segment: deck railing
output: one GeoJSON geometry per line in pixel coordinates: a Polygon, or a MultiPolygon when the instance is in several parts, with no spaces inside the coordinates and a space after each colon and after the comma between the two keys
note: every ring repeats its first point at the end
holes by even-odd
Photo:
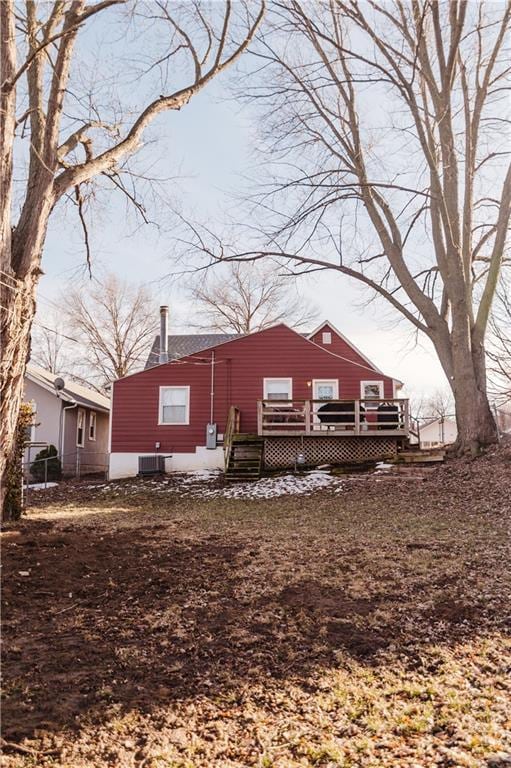
{"type": "Polygon", "coordinates": [[[380,399],[306,400],[259,400],[257,406],[258,434],[262,436],[300,436],[304,435],[321,436],[407,436],[409,432],[409,400],[400,398],[380,399]]]}

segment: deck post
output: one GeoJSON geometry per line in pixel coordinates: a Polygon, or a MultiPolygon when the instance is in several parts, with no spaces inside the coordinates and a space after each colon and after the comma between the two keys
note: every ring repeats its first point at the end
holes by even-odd
{"type": "Polygon", "coordinates": [[[410,400],[406,399],[403,404],[404,408],[404,422],[403,427],[408,433],[409,429],[409,401],[410,400]]]}
{"type": "Polygon", "coordinates": [[[358,399],[354,401],[355,415],[355,435],[359,435],[360,433],[360,399],[359,401],[358,399]]]}
{"type": "Polygon", "coordinates": [[[307,399],[304,403],[305,430],[306,434],[310,434],[311,428],[311,401],[307,399]]]}
{"type": "Polygon", "coordinates": [[[263,401],[257,401],[257,432],[260,437],[263,433],[263,401]]]}

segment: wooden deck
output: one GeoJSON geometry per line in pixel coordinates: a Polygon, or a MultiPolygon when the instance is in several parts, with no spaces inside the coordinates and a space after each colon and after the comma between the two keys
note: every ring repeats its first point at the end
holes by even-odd
{"type": "Polygon", "coordinates": [[[257,479],[263,471],[296,467],[298,463],[309,466],[316,466],[326,463],[338,465],[397,458],[398,448],[407,444],[409,435],[409,408],[407,399],[387,399],[383,400],[304,400],[274,401],[262,400],[257,402],[257,434],[241,432],[241,412],[234,406],[230,407],[224,438],[225,475],[228,479],[257,479]]]}
{"type": "Polygon", "coordinates": [[[257,404],[258,437],[304,437],[311,436],[320,438],[347,437],[373,438],[378,437],[408,437],[410,432],[409,400],[400,398],[378,400],[290,400],[286,401],[260,400],[257,404]]]}

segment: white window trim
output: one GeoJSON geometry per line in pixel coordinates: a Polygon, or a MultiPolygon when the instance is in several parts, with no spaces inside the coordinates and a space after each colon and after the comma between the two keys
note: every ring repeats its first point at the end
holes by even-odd
{"type": "Polygon", "coordinates": [[[365,394],[365,385],[378,385],[379,389],[379,399],[384,400],[384,384],[383,380],[364,380],[366,381],[361,381],[360,385],[361,399],[366,401],[365,394]]]}
{"type": "Polygon", "coordinates": [[[278,404],[279,402],[281,405],[281,407],[292,407],[292,403],[287,403],[283,401],[273,400],[269,400],[268,395],[267,386],[268,382],[277,381],[284,381],[288,382],[289,386],[289,400],[293,400],[293,381],[292,377],[284,377],[277,376],[273,377],[267,377],[263,378],[263,400],[278,404]]]}
{"type": "Polygon", "coordinates": [[[84,409],[80,408],[77,411],[76,435],[76,447],[84,448],[85,443],[86,419],[86,413],[84,409]],[[82,443],[78,442],[79,423],[80,415],[81,414],[83,415],[82,438],[82,443]]]}
{"type": "Polygon", "coordinates": [[[327,345],[331,345],[332,343],[332,335],[331,331],[323,331],[322,334],[322,344],[327,345]]]}
{"type": "Polygon", "coordinates": [[[159,386],[159,399],[158,422],[158,426],[187,426],[190,422],[190,386],[188,385],[184,386],[176,385],[159,386]],[[167,389],[179,389],[186,390],[187,394],[186,399],[185,421],[175,422],[167,422],[162,420],[163,412],[162,392],[167,389]]]}
{"type": "Polygon", "coordinates": [[[336,393],[333,398],[334,400],[339,399],[339,379],[313,379],[312,384],[312,392],[314,400],[319,399],[315,397],[315,391],[316,385],[327,384],[335,384],[336,393]]]}
{"type": "Polygon", "coordinates": [[[88,437],[89,441],[96,441],[97,421],[97,414],[96,412],[91,410],[89,414],[89,422],[88,437]],[[94,424],[94,435],[95,436],[91,437],[91,429],[93,422],[94,424]]]}

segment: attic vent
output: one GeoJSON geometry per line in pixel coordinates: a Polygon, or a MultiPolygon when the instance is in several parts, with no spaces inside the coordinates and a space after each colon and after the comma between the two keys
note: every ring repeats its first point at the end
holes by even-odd
{"type": "Polygon", "coordinates": [[[165,469],[165,456],[161,455],[154,455],[150,456],[139,456],[138,463],[138,474],[141,476],[145,476],[164,473],[165,469]]]}
{"type": "Polygon", "coordinates": [[[331,332],[323,332],[322,335],[322,343],[326,345],[331,344],[331,332]]]}

